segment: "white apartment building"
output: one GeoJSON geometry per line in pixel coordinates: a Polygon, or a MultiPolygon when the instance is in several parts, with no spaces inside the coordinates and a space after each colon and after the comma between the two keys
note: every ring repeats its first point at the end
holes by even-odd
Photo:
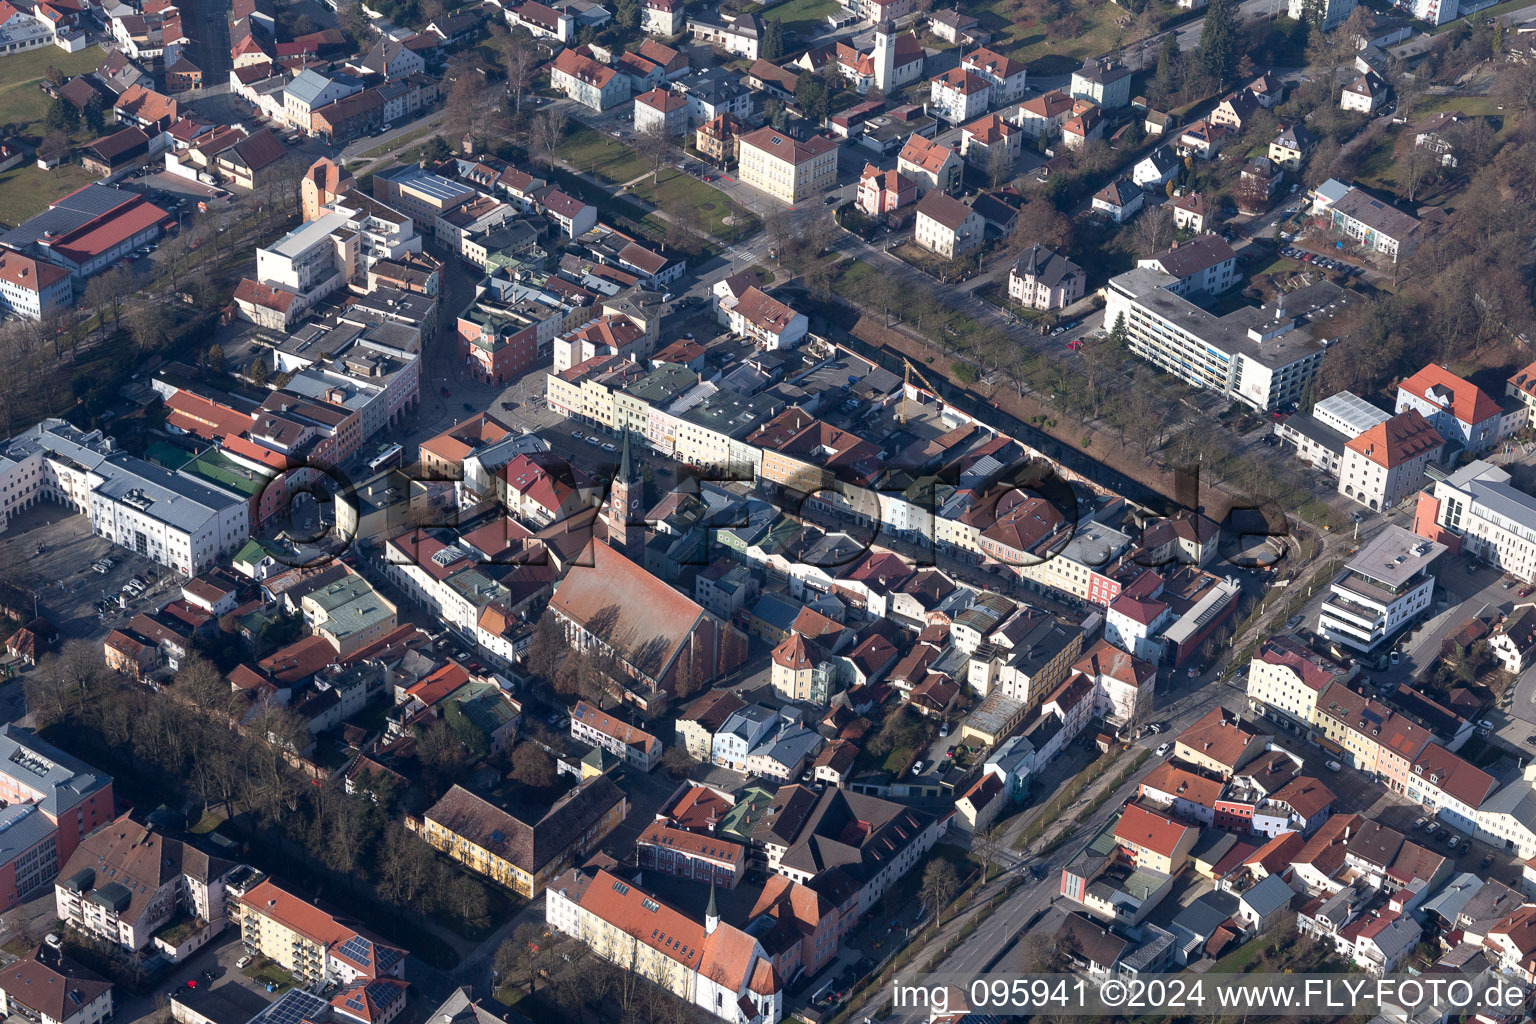
{"type": "Polygon", "coordinates": [[[1338,490],[1347,497],[1372,509],[1391,509],[1423,485],[1426,466],[1438,459],[1444,448],[1444,440],[1422,415],[1413,409],[1377,424],[1349,441],[1342,454],[1338,490]]]}
{"type": "Polygon", "coordinates": [[[94,533],[190,576],[211,567],[219,558],[236,552],[249,537],[249,506],[244,498],[121,453],[100,431],[83,432],[62,420],[49,419],[0,445],[0,490],[6,514],[45,498],[90,516],[94,533]]]}
{"type": "Polygon", "coordinates": [[[571,99],[599,113],[626,100],[630,97],[631,81],[629,77],[573,50],[567,49],[561,52],[551,67],[551,86],[571,99]]]}
{"type": "Polygon", "coordinates": [[[364,88],[361,82],[343,75],[325,76],[312,69],[305,69],[283,89],[283,116],[289,125],[307,133],[312,131],[314,111],[359,92],[364,88]]]}
{"type": "Polygon", "coordinates": [[[364,269],[360,256],[359,233],[349,225],[349,216],[333,210],[288,232],[271,245],[258,248],[256,280],[269,287],[295,295],[302,312],[362,275],[364,269]]]}
{"type": "Polygon", "coordinates": [[[1528,582],[1536,581],[1536,499],[1513,486],[1509,472],[1479,459],[1460,468],[1443,480],[1437,481],[1427,495],[1420,499],[1418,518],[1421,523],[1427,520],[1461,540],[1462,549],[1486,561],[1492,566],[1528,582]]]}
{"type": "Polygon", "coordinates": [[[1370,653],[1431,605],[1435,578],[1431,571],[1434,561],[1447,550],[1445,545],[1422,538],[1405,529],[1389,524],[1350,560],[1334,583],[1319,612],[1318,631],[1326,639],[1362,653],[1370,653]]]}
{"type": "MultiPolygon", "coordinates": [[[[1325,31],[1331,31],[1345,21],[1357,6],[1357,0],[1321,0],[1323,18],[1321,28],[1325,31]]],[[[1304,21],[1307,16],[1308,0],[1289,0],[1288,11],[1289,17],[1297,21],[1304,21]]],[[[1454,0],[1452,0],[1451,7],[1455,6],[1454,0]]]]}
{"type": "Polygon", "coordinates": [[[1246,307],[1219,317],[1204,310],[1174,292],[1179,279],[1151,268],[1136,268],[1109,281],[1104,323],[1113,325],[1124,315],[1130,351],[1196,387],[1209,389],[1265,412],[1297,400],[1316,376],[1325,347],[1293,318],[1272,307],[1246,307]]]}
{"type": "Polygon", "coordinates": [[[38,320],[61,312],[74,304],[73,284],[70,272],[64,267],[28,256],[10,249],[0,248],[0,312],[30,320],[38,320]]]}
{"type": "Polygon", "coordinates": [[[989,80],[959,67],[931,80],[929,113],[953,124],[964,124],[986,112],[992,105],[992,85],[989,80]]]}
{"type": "Polygon", "coordinates": [[[1282,633],[1265,641],[1248,665],[1246,692],[1251,711],[1278,723],[1287,729],[1304,733],[1312,728],[1318,697],[1332,682],[1346,683],[1357,673],[1357,668],[1348,668],[1312,650],[1300,638],[1282,633]]]}
{"type": "Polygon", "coordinates": [[[964,56],[960,65],[962,69],[987,81],[991,87],[989,103],[999,107],[1019,102],[1023,98],[1027,80],[1027,66],[988,48],[982,47],[964,56]]]}
{"type": "Polygon", "coordinates": [[[981,245],[984,240],[985,223],[981,215],[965,204],[942,192],[930,191],[917,202],[914,232],[914,240],[917,245],[950,259],[960,256],[981,245]]]}

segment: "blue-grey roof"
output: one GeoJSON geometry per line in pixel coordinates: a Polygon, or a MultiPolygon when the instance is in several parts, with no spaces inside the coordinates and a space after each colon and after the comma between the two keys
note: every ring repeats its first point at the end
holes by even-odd
{"type": "Polygon", "coordinates": [[[0,242],[23,250],[48,234],[59,235],[75,230],[89,221],[136,197],[135,193],[99,184],[92,183],[59,200],[47,209],[0,236],[0,242]]]}
{"type": "Polygon", "coordinates": [[[293,97],[306,104],[312,106],[326,88],[332,84],[330,79],[311,69],[305,69],[289,83],[285,90],[285,97],[293,97]]]}
{"type": "Polygon", "coordinates": [[[241,496],[190,479],[126,454],[116,453],[95,468],[104,479],[92,492],[131,506],[141,513],[178,530],[194,533],[221,511],[244,500],[241,496]]]}
{"type": "Polygon", "coordinates": [[[1463,872],[1448,882],[1442,890],[1422,906],[1425,913],[1433,913],[1445,921],[1454,922],[1457,917],[1482,887],[1483,881],[1470,872],[1463,872]]]}
{"type": "Polygon", "coordinates": [[[39,793],[38,806],[55,820],[62,817],[83,800],[112,782],[109,776],[36,736],[31,730],[8,723],[0,726],[0,773],[15,781],[23,790],[39,793]]]}
{"type": "Polygon", "coordinates": [[[1283,908],[1290,902],[1295,893],[1278,875],[1271,874],[1242,894],[1241,899],[1256,915],[1262,918],[1283,908]]]}
{"type": "Polygon", "coordinates": [[[56,832],[57,826],[34,804],[14,804],[0,811],[0,864],[10,864],[18,857],[45,841],[56,832]]]}

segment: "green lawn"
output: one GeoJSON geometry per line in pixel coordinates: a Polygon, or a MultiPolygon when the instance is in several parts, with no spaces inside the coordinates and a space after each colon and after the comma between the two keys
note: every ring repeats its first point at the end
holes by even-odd
{"type": "MultiPolygon", "coordinates": [[[[650,169],[625,143],[584,127],[571,133],[562,144],[560,154],[572,167],[597,176],[616,186],[641,179],[626,191],[663,211],[691,208],[699,212],[702,229],[715,236],[727,239],[741,233],[756,231],[757,219],[717,189],[671,166],[662,167],[657,182],[651,182],[650,169]]],[[[649,221],[665,232],[665,222],[650,216],[649,221]]]]}
{"type": "Polygon", "coordinates": [[[97,179],[78,164],[64,164],[51,171],[41,170],[33,161],[0,173],[0,221],[9,226],[13,226],[45,209],[49,203],[97,179]]]}
{"type": "Polygon", "coordinates": [[[805,33],[824,25],[827,16],[835,13],[841,9],[837,0],[788,0],[788,2],[771,8],[761,13],[765,20],[778,19],[786,30],[805,33]]]}
{"type": "Polygon", "coordinates": [[[99,47],[90,46],[78,53],[68,54],[54,47],[45,47],[0,58],[0,107],[7,122],[24,125],[34,130],[26,132],[40,139],[42,134],[40,123],[51,101],[39,88],[50,66],[58,67],[68,77],[94,70],[103,58],[99,47]]]}
{"type": "Polygon", "coordinates": [[[1046,23],[1038,19],[1015,15],[1009,11],[1010,0],[986,0],[968,10],[994,35],[989,47],[1030,65],[1033,74],[1066,74],[1081,66],[1083,59],[1101,54],[1115,47],[1117,40],[1117,19],[1133,17],[1114,3],[1103,3],[1096,6],[1080,3],[1073,5],[1084,21],[1082,31],[1069,38],[1048,38],[1046,23]]]}
{"type": "Polygon", "coordinates": [[[595,174],[615,183],[630,181],[647,173],[649,169],[633,153],[628,146],[591,128],[583,127],[570,133],[561,144],[559,155],[578,171],[595,174]]]}

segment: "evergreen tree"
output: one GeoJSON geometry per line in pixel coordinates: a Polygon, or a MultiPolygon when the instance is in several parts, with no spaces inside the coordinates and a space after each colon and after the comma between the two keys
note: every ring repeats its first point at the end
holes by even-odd
{"type": "Polygon", "coordinates": [[[760,48],[762,57],[771,61],[779,59],[783,55],[784,44],[782,22],[777,18],[767,19],[764,25],[764,34],[760,48]]]}
{"type": "Polygon", "coordinates": [[[104,105],[99,95],[92,94],[83,111],[83,117],[86,125],[94,133],[101,133],[105,124],[105,114],[104,105]]]}
{"type": "Polygon", "coordinates": [[[1164,96],[1168,96],[1176,92],[1179,86],[1179,59],[1180,54],[1176,32],[1168,32],[1160,46],[1155,75],[1155,79],[1158,91],[1164,96]]]}
{"type": "Polygon", "coordinates": [[[1326,15],[1326,0],[1303,0],[1301,21],[1312,31],[1322,32],[1326,15]]]}
{"type": "Polygon", "coordinates": [[[824,83],[809,71],[802,71],[798,79],[795,92],[796,102],[803,116],[812,122],[818,124],[826,117],[829,107],[829,99],[824,83]]]}
{"type": "Polygon", "coordinates": [[[1230,0],[1212,0],[1207,9],[1201,36],[1199,52],[1200,68],[1219,84],[1224,85],[1230,80],[1236,67],[1238,57],[1236,31],[1230,0]]]}
{"type": "Polygon", "coordinates": [[[70,132],[79,124],[79,112],[70,101],[60,98],[55,98],[50,104],[45,115],[45,127],[51,132],[70,132]]]}
{"type": "Polygon", "coordinates": [[[1118,347],[1124,347],[1127,342],[1127,331],[1124,312],[1123,311],[1118,314],[1109,336],[1109,340],[1118,347]]]}

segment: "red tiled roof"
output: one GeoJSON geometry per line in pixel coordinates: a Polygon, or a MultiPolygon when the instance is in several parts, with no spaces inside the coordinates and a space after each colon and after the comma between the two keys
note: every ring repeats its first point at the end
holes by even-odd
{"type": "Polygon", "coordinates": [[[1165,857],[1171,857],[1184,836],[1192,828],[1162,814],[1133,803],[1126,806],[1114,831],[1115,839],[1123,844],[1147,850],[1165,857]]]}
{"type": "Polygon", "coordinates": [[[1417,410],[1410,409],[1372,427],[1349,441],[1347,447],[1382,467],[1391,468],[1418,458],[1443,446],[1445,441],[1417,410]]]}
{"type": "Polygon", "coordinates": [[[1456,419],[1467,424],[1476,424],[1500,414],[1498,403],[1479,388],[1464,379],[1436,364],[1430,364],[1399,384],[1400,391],[1405,391],[1420,399],[1424,399],[1431,388],[1442,389],[1450,393],[1449,410],[1456,419]]]}

